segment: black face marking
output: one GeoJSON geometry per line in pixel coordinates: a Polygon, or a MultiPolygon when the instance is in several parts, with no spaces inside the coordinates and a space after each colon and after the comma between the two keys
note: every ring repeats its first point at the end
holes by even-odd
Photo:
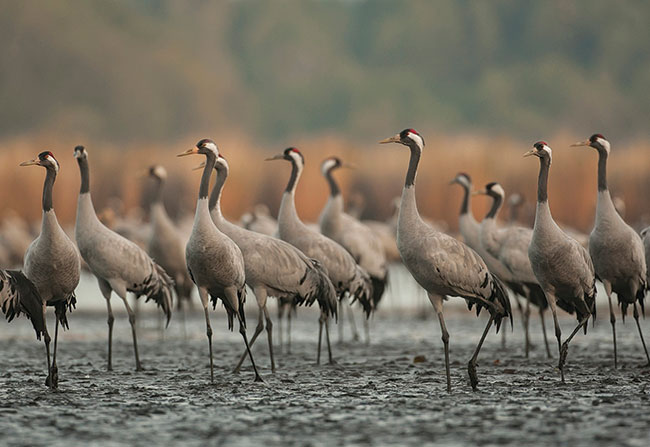
{"type": "Polygon", "coordinates": [[[292,152],[298,154],[300,157],[304,165],[304,157],[298,149],[294,147],[289,147],[284,150],[284,158],[287,160],[291,160],[293,159],[291,155],[290,155],[292,152]]]}
{"type": "Polygon", "coordinates": [[[457,177],[462,177],[466,178],[468,182],[471,182],[471,178],[467,173],[461,172],[457,174],[457,177]]]}
{"type": "Polygon", "coordinates": [[[205,146],[209,143],[211,143],[215,145],[216,147],[216,145],[213,140],[207,138],[205,139],[201,139],[196,145],[197,148],[200,148],[205,146]]]}
{"type": "Polygon", "coordinates": [[[486,190],[488,190],[488,191],[492,189],[496,184],[497,186],[497,182],[491,182],[487,184],[486,185],[486,190]]]}
{"type": "Polygon", "coordinates": [[[598,134],[593,134],[589,139],[590,143],[595,143],[599,138],[601,139],[605,139],[605,138],[602,134],[596,133],[598,134]]]}

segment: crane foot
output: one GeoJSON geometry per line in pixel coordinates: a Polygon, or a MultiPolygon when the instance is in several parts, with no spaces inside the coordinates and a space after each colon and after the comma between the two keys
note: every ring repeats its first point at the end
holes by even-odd
{"type": "Polygon", "coordinates": [[[470,380],[470,383],[473,391],[477,391],[478,379],[477,373],[476,370],[476,364],[473,360],[468,363],[468,372],[470,380]]]}

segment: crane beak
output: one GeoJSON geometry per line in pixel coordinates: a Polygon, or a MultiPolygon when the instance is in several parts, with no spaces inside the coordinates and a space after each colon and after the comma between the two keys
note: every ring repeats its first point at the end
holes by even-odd
{"type": "Polygon", "coordinates": [[[190,155],[199,153],[198,152],[198,148],[195,147],[190,149],[180,154],[177,154],[177,157],[181,157],[190,155]]]}
{"type": "Polygon", "coordinates": [[[533,149],[532,149],[523,154],[524,159],[526,157],[537,155],[536,151],[533,149]]]}
{"type": "Polygon", "coordinates": [[[20,163],[19,167],[20,166],[27,166],[40,165],[40,163],[38,159],[32,159],[34,160],[30,160],[20,163]]]}
{"type": "Polygon", "coordinates": [[[398,134],[397,134],[393,136],[380,141],[379,140],[379,144],[393,143],[397,143],[401,141],[400,135],[398,134]]]}
{"type": "Polygon", "coordinates": [[[281,160],[284,159],[284,154],[278,154],[272,157],[266,158],[265,161],[281,160]]]}
{"type": "Polygon", "coordinates": [[[456,178],[452,179],[449,183],[449,185],[454,185],[452,184],[458,183],[458,180],[459,179],[456,178]]]}
{"type": "Polygon", "coordinates": [[[206,164],[206,162],[204,161],[197,166],[193,168],[192,167],[192,171],[196,171],[204,168],[206,164]]]}
{"type": "Polygon", "coordinates": [[[583,141],[571,144],[570,147],[575,147],[590,146],[590,141],[586,140],[588,141],[583,141]]]}
{"type": "Polygon", "coordinates": [[[472,194],[473,196],[478,195],[487,195],[487,194],[486,190],[475,190],[477,191],[473,191],[472,194]]]}
{"type": "Polygon", "coordinates": [[[343,162],[341,163],[341,167],[351,169],[357,169],[357,166],[355,164],[343,162]]]}

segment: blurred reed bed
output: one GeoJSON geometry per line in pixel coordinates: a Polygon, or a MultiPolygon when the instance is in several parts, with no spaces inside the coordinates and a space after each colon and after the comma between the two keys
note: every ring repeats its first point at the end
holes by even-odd
{"type": "MultiPolygon", "coordinates": [[[[422,214],[447,223],[452,230],[457,229],[457,215],[461,199],[461,188],[448,184],[458,171],[472,175],[476,189],[491,181],[499,181],[508,193],[517,192],[525,196],[527,206],[522,219],[530,223],[533,217],[538,165],[537,159],[521,157],[534,141],[517,141],[509,138],[480,135],[446,135],[425,133],[426,145],[417,180],[419,202],[422,214]]],[[[178,139],[164,146],[146,142],[117,146],[87,143],[91,168],[91,188],[95,205],[98,212],[110,205],[124,213],[146,210],[152,183],[141,173],[151,164],[161,164],[167,168],[169,176],[165,192],[165,201],[170,214],[176,218],[194,211],[200,172],[190,170],[203,160],[198,156],[179,158],[175,155],[194,145],[201,135],[178,139]]],[[[356,165],[357,170],[341,170],[337,174],[346,198],[358,191],[365,199],[364,218],[387,219],[393,212],[393,198],[400,195],[408,160],[408,149],[395,145],[378,145],[374,141],[360,142],[332,135],[300,137],[291,143],[301,150],[306,160],[306,167],[297,192],[297,208],[305,221],[316,221],[329,192],[318,166],[326,156],[336,155],[356,165]]],[[[82,139],[71,141],[49,140],[45,134],[2,141],[0,148],[0,219],[15,213],[33,222],[40,219],[40,200],[44,171],[33,167],[18,167],[19,162],[35,157],[41,150],[52,150],[62,167],[55,188],[55,207],[60,220],[70,226],[74,222],[79,181],[78,169],[72,154],[74,145],[86,142],[82,139]]],[[[240,134],[213,136],[232,169],[221,200],[224,211],[230,219],[237,219],[258,202],[266,203],[276,214],[290,169],[287,161],[264,162],[265,158],[282,151],[284,146],[257,143],[240,134]]],[[[592,225],[595,208],[597,154],[593,149],[568,147],[571,143],[586,137],[561,134],[547,140],[554,151],[549,187],[552,211],[557,220],[582,231],[588,231],[592,225]]],[[[613,143],[608,172],[612,195],[623,198],[626,204],[626,220],[637,227],[650,222],[650,206],[645,195],[650,189],[650,148],[646,142],[613,143]]],[[[483,216],[489,206],[487,197],[474,198],[473,209],[477,217],[483,216]]]]}

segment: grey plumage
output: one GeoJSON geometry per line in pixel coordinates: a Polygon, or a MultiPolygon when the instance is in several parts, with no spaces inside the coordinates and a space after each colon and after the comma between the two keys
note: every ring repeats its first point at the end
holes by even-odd
{"type": "Polygon", "coordinates": [[[277,221],[270,215],[269,208],[264,204],[257,204],[254,208],[252,212],[244,214],[241,218],[241,225],[246,229],[274,237],[277,235],[278,227],[277,221]]]}
{"type": "Polygon", "coordinates": [[[75,236],[80,253],[92,272],[97,277],[100,289],[107,303],[109,334],[108,370],[112,370],[112,331],[114,319],[110,302],[111,292],[115,292],[123,301],[127,311],[132,331],[136,364],[136,370],[142,369],[139,357],[134,313],[127,301],[127,292],[133,292],[137,297],[146,296],[146,301],[153,300],[166,314],[168,324],[171,316],[173,281],[160,266],[156,263],[137,245],[109,229],[100,222],[95,212],[89,189],[89,170],[87,152],[83,146],[77,146],[73,153],[79,164],[81,176],[81,187],[78,200],[75,230],[75,236]]]}
{"type": "Polygon", "coordinates": [[[60,226],[53,208],[52,193],[55,181],[60,166],[51,152],[41,152],[36,159],[24,162],[21,166],[38,165],[46,168],[46,176],[43,189],[42,206],[43,214],[40,234],[31,244],[26,252],[23,271],[25,275],[34,285],[42,301],[44,338],[48,363],[48,375],[45,384],[55,389],[58,385],[58,372],[56,361],[58,330],[59,322],[65,330],[69,327],[66,313],[74,307],[76,303],[75,290],[79,282],[80,274],[80,261],[76,247],[60,226]],[[55,307],[56,320],[54,349],[52,361],[50,363],[49,347],[50,339],[46,323],[46,305],[55,307]]]}
{"type": "Polygon", "coordinates": [[[617,211],[611,198],[607,183],[606,168],[611,147],[609,142],[601,134],[594,134],[586,141],[574,144],[574,146],[589,146],[597,150],[599,156],[598,165],[598,191],[595,224],[589,238],[589,252],[595,268],[596,275],[603,283],[608,298],[614,343],[615,369],[617,364],[615,321],[614,308],[611,301],[612,292],[616,293],[624,319],[628,306],[633,305],[633,313],[649,365],[650,360],[638,319],[639,313],[636,305],[637,300],[643,312],[646,287],[646,262],[643,243],[640,237],[623,219],[617,211]]]}
{"type": "Polygon", "coordinates": [[[246,334],[246,325],[244,307],[246,297],[244,260],[240,248],[227,236],[217,228],[210,215],[208,204],[208,193],[210,178],[219,154],[217,146],[212,140],[204,139],[198,142],[195,147],[179,155],[201,154],[206,156],[206,161],[202,176],[192,232],[186,247],[186,261],[191,278],[198,288],[205,315],[210,354],[211,380],[214,381],[214,372],[212,348],[212,332],[208,310],[208,300],[210,299],[214,309],[218,299],[222,301],[227,312],[229,330],[233,329],[234,318],[238,319],[239,331],[243,338],[255,373],[255,381],[261,381],[251,352],[246,334]]]}
{"type": "Polygon", "coordinates": [[[404,264],[415,279],[427,292],[440,321],[444,344],[447,381],[447,390],[451,391],[448,342],[449,338],[443,318],[442,303],[444,296],[459,296],[466,300],[469,308],[477,306],[477,314],[484,307],[490,312],[490,318],[477,347],[468,365],[471,386],[475,390],[478,383],[476,372],[476,360],[485,337],[494,320],[498,332],[503,318],[511,318],[510,304],[503,286],[496,276],[492,275],[479,255],[466,245],[451,237],[434,229],[423,221],[418,212],[415,194],[415,179],[418,165],[424,145],[424,139],[413,129],[406,129],[396,135],[381,141],[381,143],[399,143],[410,148],[410,159],[400,206],[397,231],[397,243],[404,264]]]}
{"type": "MultiPolygon", "coordinates": [[[[339,244],[316,231],[309,228],[299,219],[295,206],[295,191],[304,166],[304,160],[302,154],[295,148],[287,148],[283,153],[269,159],[286,160],[291,162],[292,170],[289,182],[282,198],[278,221],[280,238],[296,247],[309,257],[318,260],[326,271],[340,299],[348,292],[353,300],[359,300],[367,316],[372,310],[371,290],[371,283],[368,274],[356,263],[351,255],[339,244]]],[[[330,360],[332,362],[328,330],[326,322],[327,315],[322,314],[320,323],[321,329],[325,325],[330,360]]],[[[318,355],[320,356],[320,334],[318,355]]]]}
{"type": "Polygon", "coordinates": [[[568,351],[568,344],[582,326],[586,334],[588,318],[596,313],[595,304],[596,289],[594,267],[586,250],[576,241],[565,234],[553,220],[548,203],[547,182],[552,156],[551,148],[545,142],[537,142],[531,151],[527,152],[526,156],[534,155],[540,158],[537,204],[533,236],[528,250],[528,254],[534,273],[542,288],[553,314],[555,329],[559,352],[559,368],[564,382],[564,365],[568,351]],[[563,303],[575,309],[578,325],[564,343],[561,342],[561,331],[557,317],[556,303],[563,303]]]}
{"type": "Polygon", "coordinates": [[[646,284],[650,284],[650,226],[643,229],[640,233],[640,235],[643,241],[645,254],[646,266],[646,284]]]}
{"type": "Polygon", "coordinates": [[[330,195],[326,204],[321,213],[319,220],[321,233],[342,245],[352,256],[355,260],[369,275],[372,282],[372,306],[375,310],[384,292],[387,279],[387,270],[386,257],[381,242],[371,229],[357,219],[344,212],[343,197],[333,176],[333,170],[346,166],[338,157],[331,157],[322,162],[322,172],[330,185],[330,195]]]}
{"type": "MultiPolygon", "coordinates": [[[[220,155],[216,162],[217,179],[210,197],[209,207],[212,218],[218,229],[233,240],[242,252],[245,268],[245,281],[255,294],[259,310],[258,325],[250,342],[251,347],[263,328],[263,322],[265,317],[272,368],[275,373],[272,344],[272,323],[266,305],[267,297],[289,300],[297,305],[305,304],[311,306],[317,299],[323,312],[330,316],[336,313],[336,292],[326,273],[317,261],[309,258],[293,246],[279,239],[242,228],[228,221],[222,214],[220,203],[221,193],[229,172],[228,162],[220,155]]],[[[238,371],[247,353],[245,352],[235,370],[238,371]]]]}
{"type": "Polygon", "coordinates": [[[190,302],[193,285],[187,269],[185,258],[185,241],[168,215],[162,199],[162,189],[167,176],[166,170],[160,164],[149,168],[149,176],[156,182],[155,193],[150,209],[152,231],[147,250],[152,259],[163,268],[168,275],[174,280],[174,287],[176,294],[178,310],[190,302]]]}

